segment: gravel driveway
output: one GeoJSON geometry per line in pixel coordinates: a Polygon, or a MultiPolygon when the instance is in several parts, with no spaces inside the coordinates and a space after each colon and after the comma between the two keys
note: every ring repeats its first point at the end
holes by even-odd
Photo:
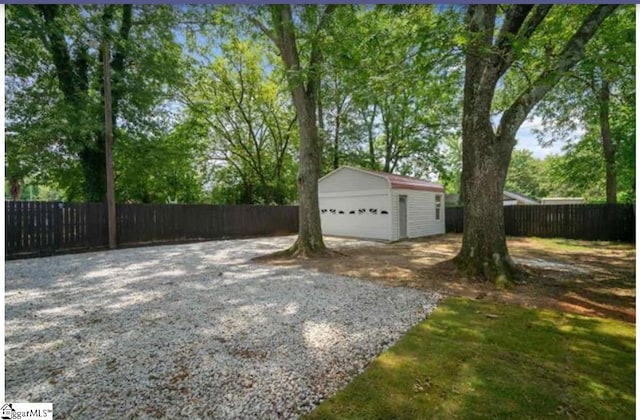
{"type": "MultiPolygon", "coordinates": [[[[436,305],[437,297],[414,289],[395,287],[293,268],[283,268],[253,264],[249,258],[289,246],[295,237],[278,237],[128,249],[5,262],[5,331],[6,401],[53,402],[55,418],[112,418],[193,416],[200,418],[294,418],[309,411],[323,399],[341,388],[381,351],[392,344],[408,328],[425,318],[436,305]]],[[[359,246],[359,241],[330,239],[329,246],[359,246]]]]}

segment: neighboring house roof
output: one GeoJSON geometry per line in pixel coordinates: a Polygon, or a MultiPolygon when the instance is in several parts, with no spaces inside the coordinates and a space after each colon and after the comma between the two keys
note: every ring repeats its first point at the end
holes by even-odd
{"type": "Polygon", "coordinates": [[[508,198],[525,204],[529,204],[534,205],[539,203],[538,201],[529,197],[525,196],[521,194],[510,192],[505,190],[504,192],[503,190],[503,195],[508,198]]]}
{"type": "MultiPolygon", "coordinates": [[[[376,176],[384,178],[388,181],[391,188],[394,189],[406,189],[439,192],[444,193],[444,188],[441,184],[420,179],[411,177],[364,169],[347,166],[343,166],[330,173],[329,175],[346,168],[370,174],[376,176]]],[[[327,175],[319,180],[329,176],[327,175]]]]}
{"type": "Polygon", "coordinates": [[[460,196],[461,195],[453,193],[455,194],[445,194],[445,203],[449,204],[453,204],[458,205],[460,201],[460,196]]]}
{"type": "Polygon", "coordinates": [[[580,197],[549,197],[545,198],[542,198],[541,201],[543,203],[548,202],[567,201],[584,202],[585,200],[584,198],[580,197]]]}

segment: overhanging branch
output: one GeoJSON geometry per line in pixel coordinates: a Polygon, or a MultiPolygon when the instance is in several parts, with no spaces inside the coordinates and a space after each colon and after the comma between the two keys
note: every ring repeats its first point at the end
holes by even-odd
{"type": "Polygon", "coordinates": [[[504,141],[512,141],[517,131],[535,105],[539,102],[552,87],[556,85],[563,75],[584,57],[586,45],[595,34],[602,23],[608,16],[614,12],[618,5],[599,5],[587,16],[580,27],[563,48],[556,61],[550,68],[542,73],[514,102],[504,113],[499,124],[497,135],[504,141]]]}

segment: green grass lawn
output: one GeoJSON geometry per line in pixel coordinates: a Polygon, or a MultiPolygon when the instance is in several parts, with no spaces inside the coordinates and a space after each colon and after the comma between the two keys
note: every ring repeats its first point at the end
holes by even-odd
{"type": "Polygon", "coordinates": [[[393,419],[450,418],[525,419],[534,418],[635,419],[635,325],[622,322],[550,311],[542,311],[456,298],[450,298],[443,302],[427,320],[414,327],[394,346],[379,356],[365,371],[335,396],[325,401],[307,417],[311,419],[393,419]]]}
{"type": "MultiPolygon", "coordinates": [[[[634,244],[615,242],[603,241],[592,241],[558,238],[527,237],[526,239],[532,243],[537,245],[546,250],[560,252],[593,252],[594,249],[611,250],[632,251],[636,248],[632,245],[634,244]]],[[[521,239],[521,237],[511,237],[514,239],[521,239]]]]}

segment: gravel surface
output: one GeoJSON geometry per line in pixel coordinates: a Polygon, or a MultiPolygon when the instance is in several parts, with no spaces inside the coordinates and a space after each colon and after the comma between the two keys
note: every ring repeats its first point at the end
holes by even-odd
{"type": "MultiPolygon", "coordinates": [[[[248,259],[286,247],[294,241],[292,236],[128,249],[5,262],[5,373],[6,401],[53,402],[55,418],[132,418],[188,416],[199,418],[296,418],[345,385],[377,355],[433,310],[439,296],[408,288],[394,287],[294,268],[275,267],[253,264],[248,259]]],[[[328,245],[358,246],[358,241],[331,238],[328,245]]]]}
{"type": "Polygon", "coordinates": [[[547,270],[566,272],[578,274],[586,274],[590,273],[590,269],[585,267],[577,264],[566,264],[548,260],[536,258],[512,258],[517,263],[526,266],[530,266],[535,268],[539,268],[547,270]]]}

